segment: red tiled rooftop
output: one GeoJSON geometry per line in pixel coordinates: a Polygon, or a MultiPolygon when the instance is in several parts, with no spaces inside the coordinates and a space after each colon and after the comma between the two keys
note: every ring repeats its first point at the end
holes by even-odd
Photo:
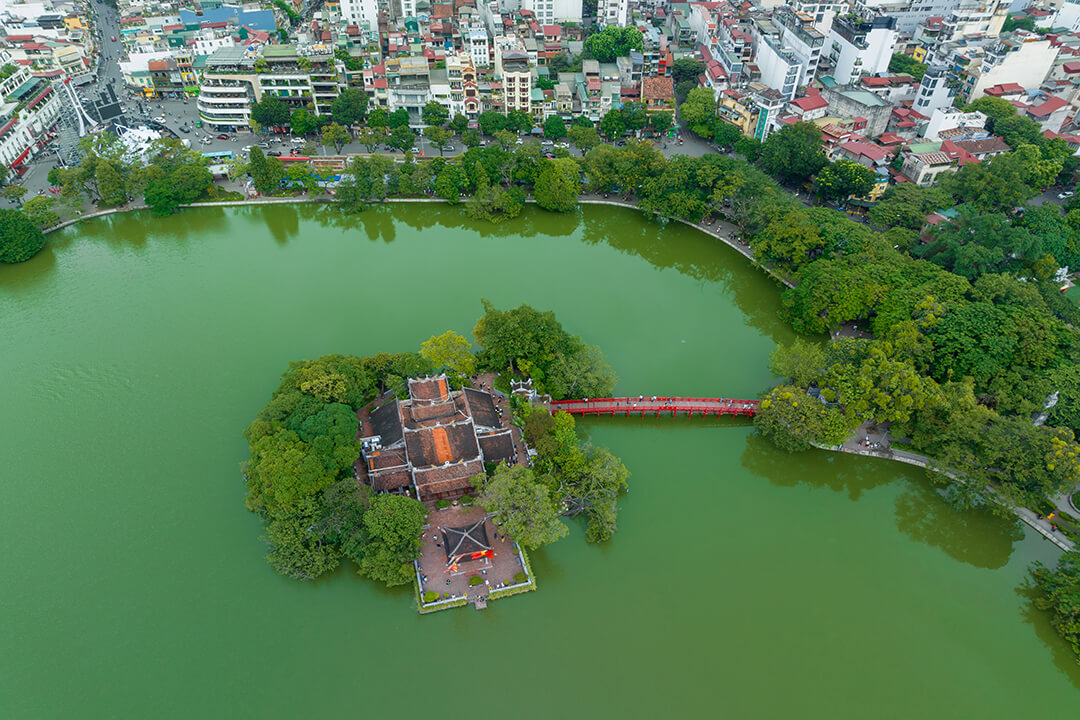
{"type": "Polygon", "coordinates": [[[819,95],[809,95],[796,99],[788,103],[797,107],[804,112],[828,107],[829,102],[819,95]]]}

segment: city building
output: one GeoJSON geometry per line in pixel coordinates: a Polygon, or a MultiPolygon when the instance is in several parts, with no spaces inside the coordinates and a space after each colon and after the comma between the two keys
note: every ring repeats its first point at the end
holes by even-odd
{"type": "Polygon", "coordinates": [[[887,72],[898,37],[895,17],[878,16],[869,21],[855,21],[845,18],[838,18],[833,22],[828,39],[828,54],[832,67],[831,75],[837,83],[844,85],[853,83],[862,75],[874,75],[887,72]]]}

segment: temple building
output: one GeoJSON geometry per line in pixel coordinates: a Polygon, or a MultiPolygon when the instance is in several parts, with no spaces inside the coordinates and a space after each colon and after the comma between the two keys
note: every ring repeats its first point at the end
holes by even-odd
{"type": "Polygon", "coordinates": [[[491,394],[470,388],[452,391],[446,375],[409,379],[409,398],[405,400],[394,398],[370,412],[370,426],[365,423],[361,440],[369,481],[376,492],[401,492],[408,488],[414,489],[418,499],[427,502],[461,496],[470,490],[470,478],[485,471],[484,464],[506,461],[514,462],[516,457],[511,428],[503,423],[491,394]]]}

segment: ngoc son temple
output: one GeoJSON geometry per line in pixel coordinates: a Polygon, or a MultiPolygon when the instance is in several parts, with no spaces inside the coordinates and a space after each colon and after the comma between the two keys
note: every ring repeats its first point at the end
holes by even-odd
{"type": "Polygon", "coordinates": [[[419,500],[427,502],[458,497],[470,490],[469,478],[485,471],[483,464],[515,460],[515,448],[510,426],[504,425],[490,393],[469,388],[452,392],[446,375],[409,379],[409,398],[405,400],[392,399],[370,412],[370,423],[365,423],[361,440],[369,481],[376,492],[401,492],[411,487],[419,500]]]}

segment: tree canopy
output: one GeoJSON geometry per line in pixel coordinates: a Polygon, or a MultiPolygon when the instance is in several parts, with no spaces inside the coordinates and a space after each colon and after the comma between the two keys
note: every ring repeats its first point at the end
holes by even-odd
{"type": "Polygon", "coordinates": [[[18,263],[29,259],[38,253],[44,247],[45,241],[42,231],[24,214],[12,209],[0,209],[0,263],[18,263]]]}
{"type": "Polygon", "coordinates": [[[589,35],[586,39],[584,45],[585,53],[591,58],[603,63],[613,63],[617,57],[628,55],[631,50],[641,51],[644,47],[642,32],[635,27],[621,27],[609,25],[599,32],[589,35]]]}

